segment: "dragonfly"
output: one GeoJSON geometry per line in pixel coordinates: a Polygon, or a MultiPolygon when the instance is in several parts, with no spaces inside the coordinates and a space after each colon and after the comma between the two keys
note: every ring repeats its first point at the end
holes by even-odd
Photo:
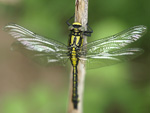
{"type": "Polygon", "coordinates": [[[19,51],[25,55],[29,57],[35,61],[35,62],[46,65],[55,65],[53,64],[63,65],[70,59],[73,68],[72,77],[73,84],[72,85],[72,100],[74,109],[77,109],[78,107],[79,100],[78,95],[78,71],[77,67],[80,61],[81,63],[84,62],[87,69],[98,68],[106,66],[115,64],[132,59],[142,54],[144,49],[138,48],[129,47],[127,46],[136,41],[146,33],[147,26],[141,25],[135,26],[121,32],[114,35],[110,36],[91,42],[84,44],[83,43],[84,39],[83,36],[91,36],[91,33],[93,33],[93,31],[87,24],[87,30],[83,27],[81,23],[77,22],[75,22],[71,24],[69,22],[70,18],[68,21],[67,19],[67,24],[69,27],[70,33],[69,38],[68,45],[66,45],[60,42],[53,39],[43,37],[16,24],[9,24],[4,27],[4,30],[8,32],[11,36],[15,38],[17,40],[12,44],[12,48],[19,51]]]}

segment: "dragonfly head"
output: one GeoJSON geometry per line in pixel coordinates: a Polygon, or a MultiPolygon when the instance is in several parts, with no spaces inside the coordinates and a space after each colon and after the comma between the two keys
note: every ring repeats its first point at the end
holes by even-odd
{"type": "Polygon", "coordinates": [[[82,26],[81,23],[77,22],[75,22],[71,25],[75,28],[78,28],[82,26]]]}
{"type": "Polygon", "coordinates": [[[69,25],[69,30],[72,31],[73,30],[75,32],[84,31],[84,27],[82,27],[82,24],[78,22],[74,22],[70,27],[69,25]]]}

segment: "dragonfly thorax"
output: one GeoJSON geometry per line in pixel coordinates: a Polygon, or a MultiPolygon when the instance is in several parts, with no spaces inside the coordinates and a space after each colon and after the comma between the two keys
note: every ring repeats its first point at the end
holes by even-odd
{"type": "Polygon", "coordinates": [[[81,23],[77,22],[75,22],[71,25],[73,26],[70,26],[70,33],[69,44],[68,44],[72,49],[72,47],[76,48],[80,48],[83,44],[83,40],[82,31],[79,29],[82,27],[81,23]]]}

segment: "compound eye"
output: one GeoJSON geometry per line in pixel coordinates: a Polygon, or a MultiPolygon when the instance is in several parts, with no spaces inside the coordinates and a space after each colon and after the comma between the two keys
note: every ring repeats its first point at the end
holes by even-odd
{"type": "Polygon", "coordinates": [[[72,25],[67,28],[70,30],[70,31],[74,29],[74,27],[72,25]]]}
{"type": "Polygon", "coordinates": [[[85,31],[85,29],[86,28],[82,27],[77,28],[80,30],[78,31],[85,31]]]}

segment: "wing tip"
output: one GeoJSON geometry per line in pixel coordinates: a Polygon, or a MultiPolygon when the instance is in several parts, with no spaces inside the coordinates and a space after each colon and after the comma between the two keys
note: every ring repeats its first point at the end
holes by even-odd
{"type": "Polygon", "coordinates": [[[147,29],[147,26],[143,25],[137,25],[139,26],[134,26],[134,28],[141,28],[141,29],[144,33],[147,29]]]}
{"type": "Polygon", "coordinates": [[[2,28],[4,32],[5,30],[7,33],[12,26],[17,26],[17,24],[13,23],[9,23],[2,28]]]}

